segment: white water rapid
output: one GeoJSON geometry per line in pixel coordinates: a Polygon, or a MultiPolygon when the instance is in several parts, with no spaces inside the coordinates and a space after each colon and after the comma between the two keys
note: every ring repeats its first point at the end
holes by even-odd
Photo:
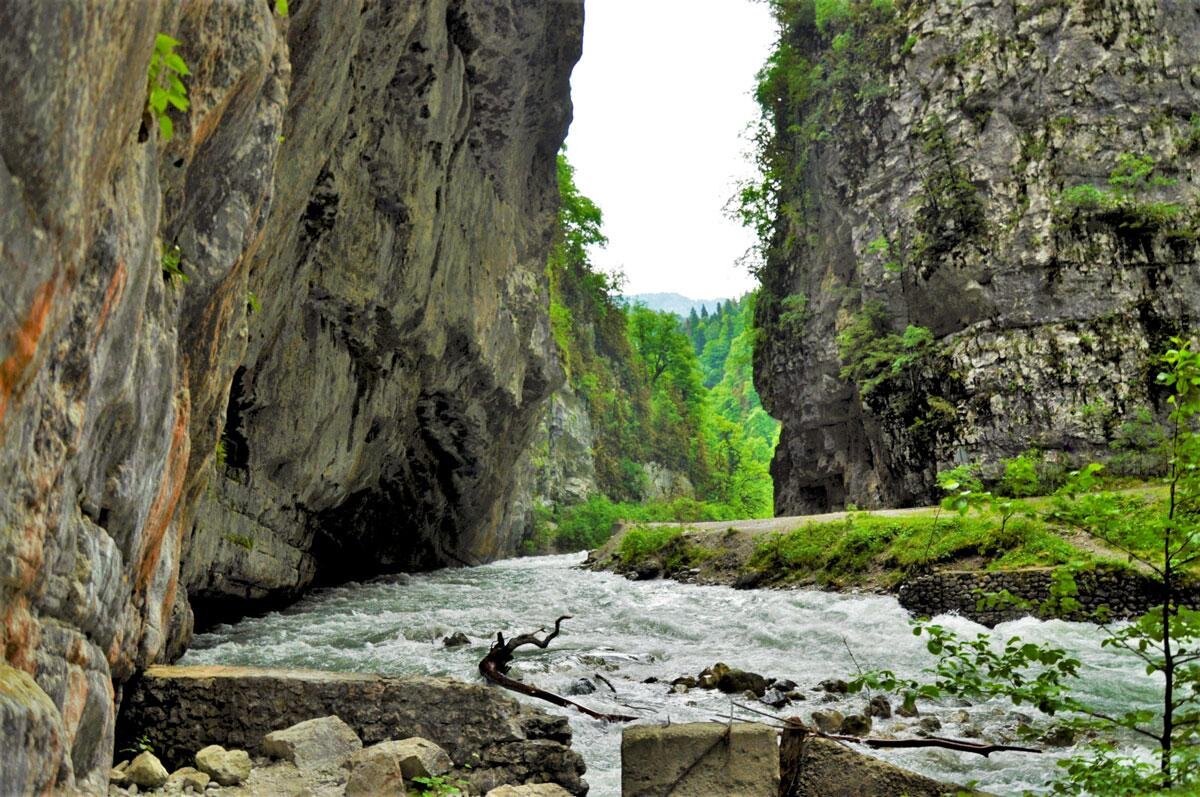
{"type": "MultiPolygon", "coordinates": [[[[847,644],[862,668],[886,667],[914,677],[933,662],[921,639],[912,636],[907,615],[892,598],[807,591],[740,590],[683,585],[668,581],[632,582],[616,575],[575,570],[580,554],[510,560],[476,568],[449,570],[321,590],[282,612],[250,619],[198,636],[181,664],[235,664],[454,676],[469,681],[481,680],[475,668],[497,630],[512,635],[549,626],[560,613],[573,615],[547,651],[524,647],[517,653],[515,676],[561,694],[576,680],[601,672],[617,689],[616,701],[605,686],[577,700],[599,710],[641,714],[651,721],[701,721],[729,715],[730,698],[715,692],[668,693],[670,679],[696,673],[718,660],[765,676],[795,680],[809,698],[780,712],[807,716],[814,708],[830,706],[846,713],[863,710],[861,695],[825,705],[815,686],[825,678],[847,678],[856,672],[847,644]],[[474,640],[468,648],[444,649],[440,639],[457,630],[474,640]]],[[[1083,661],[1082,689],[1112,710],[1153,703],[1156,683],[1127,658],[1099,646],[1103,633],[1091,625],[1027,619],[999,626],[994,635],[1002,640],[1016,633],[1030,641],[1052,641],[1071,650],[1083,661]]],[[[881,752],[881,757],[930,776],[960,782],[975,780],[979,788],[1002,796],[1041,790],[1067,750],[1050,748],[1045,754],[997,753],[990,758],[930,748],[881,752]]],[[[569,715],[574,731],[573,746],[585,757],[593,797],[619,796],[619,725],[610,725],[533,700],[546,710],[569,715]]],[[[974,725],[985,739],[1011,738],[1017,711],[1036,716],[1034,709],[996,702],[968,707],[922,704],[922,714],[940,718],[945,736],[958,736],[974,725]]],[[[875,720],[875,732],[912,736],[916,720],[875,720]]],[[[938,621],[961,632],[982,631],[981,627],[955,616],[938,621]]]]}

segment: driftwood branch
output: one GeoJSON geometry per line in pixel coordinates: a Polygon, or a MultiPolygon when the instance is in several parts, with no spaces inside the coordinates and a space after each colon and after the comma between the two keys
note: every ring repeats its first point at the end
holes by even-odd
{"type": "Polygon", "coordinates": [[[501,687],[564,707],[571,707],[591,717],[610,722],[628,722],[638,718],[631,716],[601,713],[561,696],[524,683],[508,676],[515,651],[522,646],[531,645],[544,649],[559,634],[561,622],[571,618],[567,616],[561,616],[555,621],[553,630],[541,639],[534,633],[521,634],[506,642],[502,632],[498,632],[489,652],[479,663],[479,671],[485,679],[501,687]]]}
{"type": "Polygon", "coordinates": [[[749,706],[738,703],[734,703],[738,708],[783,721],[789,730],[798,731],[803,734],[840,741],[862,744],[872,748],[901,748],[936,747],[977,754],[987,757],[992,753],[1010,751],[1015,752],[1042,753],[1041,749],[1028,747],[980,742],[942,737],[930,737],[914,739],[885,739],[836,734],[828,734],[806,724],[798,717],[780,718],[749,706]]]}

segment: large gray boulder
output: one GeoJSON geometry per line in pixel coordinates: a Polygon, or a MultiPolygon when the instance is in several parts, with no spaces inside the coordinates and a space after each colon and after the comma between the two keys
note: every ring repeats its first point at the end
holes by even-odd
{"type": "Polygon", "coordinates": [[[149,751],[144,751],[134,758],[124,772],[129,781],[144,789],[152,789],[160,787],[166,783],[169,776],[167,771],[157,757],[149,751]]]}
{"type": "Polygon", "coordinates": [[[303,721],[285,729],[268,733],[263,739],[262,750],[266,755],[291,762],[301,769],[334,768],[342,765],[356,752],[362,749],[362,742],[352,728],[336,716],[327,716],[303,721]]]}
{"type": "Polygon", "coordinates": [[[195,756],[196,768],[201,772],[208,775],[221,786],[233,786],[241,783],[250,777],[252,765],[248,752],[239,749],[227,750],[219,745],[210,745],[198,751],[195,756]]]}

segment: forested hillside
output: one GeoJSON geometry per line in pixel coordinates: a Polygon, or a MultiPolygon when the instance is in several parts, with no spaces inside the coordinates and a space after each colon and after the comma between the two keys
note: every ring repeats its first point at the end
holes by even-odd
{"type": "Polygon", "coordinates": [[[601,210],[575,186],[573,170],[565,156],[559,155],[558,174],[562,203],[555,242],[547,263],[552,331],[567,378],[568,389],[583,402],[590,422],[596,493],[580,506],[542,502],[531,549],[584,547],[603,541],[617,519],[715,519],[769,515],[773,499],[768,469],[778,425],[764,412],[751,382],[753,296],[721,305],[714,314],[683,321],[673,314],[626,303],[619,297],[620,277],[602,273],[590,264],[587,247],[604,243],[601,210]]]}

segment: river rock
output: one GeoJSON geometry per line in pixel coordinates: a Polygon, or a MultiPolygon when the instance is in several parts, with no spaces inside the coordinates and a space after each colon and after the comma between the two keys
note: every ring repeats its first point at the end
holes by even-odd
{"type": "Polygon", "coordinates": [[[591,694],[595,692],[597,688],[594,682],[590,678],[582,677],[570,683],[566,690],[566,694],[574,696],[579,696],[591,694]]]}
{"type": "Polygon", "coordinates": [[[892,717],[892,710],[890,702],[885,695],[874,695],[869,699],[867,713],[869,717],[888,718],[892,717]]]}
{"type": "Polygon", "coordinates": [[[389,751],[396,756],[405,779],[410,780],[417,777],[427,777],[443,775],[452,768],[453,763],[445,750],[430,740],[418,737],[411,737],[393,743],[389,751]]]}
{"type": "Polygon", "coordinates": [[[822,691],[833,694],[844,694],[848,693],[849,687],[847,682],[841,679],[828,679],[820,682],[819,686],[822,691]]]}
{"type": "Polygon", "coordinates": [[[751,693],[755,698],[760,698],[765,694],[767,686],[767,679],[756,673],[731,668],[719,676],[716,685],[719,690],[725,693],[732,694],[747,692],[751,693]]]}
{"type": "Polygon", "coordinates": [[[485,797],[569,797],[569,792],[556,784],[546,784],[504,785],[488,791],[485,797]]]}
{"type": "Polygon", "coordinates": [[[918,724],[919,733],[923,732],[927,735],[935,732],[941,730],[942,724],[938,718],[930,715],[922,717],[918,724]]]}
{"type": "Polygon", "coordinates": [[[1068,726],[1062,725],[1056,725],[1045,733],[1038,737],[1041,742],[1049,746],[1056,747],[1068,747],[1074,744],[1076,740],[1077,734],[1076,730],[1068,726]]]}
{"type": "Polygon", "coordinates": [[[871,733],[872,723],[870,717],[862,714],[855,713],[844,716],[841,728],[842,733],[855,736],[865,736],[871,733]]]}
{"type": "Polygon", "coordinates": [[[833,709],[820,709],[812,712],[811,717],[812,724],[816,726],[821,732],[828,734],[836,734],[842,732],[843,716],[841,712],[833,709]]]}
{"type": "Polygon", "coordinates": [[[222,786],[231,786],[239,784],[250,776],[251,768],[251,760],[247,751],[238,749],[228,750],[218,745],[209,745],[196,753],[195,760],[197,769],[211,777],[213,781],[222,786]]]}
{"type": "Polygon", "coordinates": [[[449,648],[465,646],[470,644],[470,638],[466,636],[463,632],[455,632],[452,634],[443,638],[443,646],[449,648]]]}
{"type": "Polygon", "coordinates": [[[175,782],[179,782],[182,788],[190,787],[198,792],[203,792],[212,779],[210,775],[193,767],[183,767],[170,774],[167,780],[168,784],[175,782]]]}
{"type": "Polygon", "coordinates": [[[718,662],[705,669],[697,676],[696,684],[699,688],[708,689],[712,689],[716,688],[719,681],[722,676],[729,673],[731,669],[728,665],[722,662],[718,662]]]}
{"type": "Polygon", "coordinates": [[[130,782],[140,787],[153,789],[164,785],[168,778],[168,772],[157,757],[149,751],[144,751],[134,758],[125,772],[130,782]]]}
{"type": "Polygon", "coordinates": [[[789,698],[784,694],[774,687],[765,692],[760,698],[760,702],[775,708],[783,708],[790,702],[789,698]]]}
{"type": "Polygon", "coordinates": [[[788,797],[940,797],[973,793],[957,786],[933,780],[859,752],[835,741],[798,733],[784,732],[780,748],[781,776],[784,783],[790,784],[788,797]]]}
{"type": "Polygon", "coordinates": [[[406,795],[404,782],[405,778],[400,759],[399,741],[386,741],[357,751],[349,759],[349,775],[345,790],[346,797],[371,797],[371,795],[406,795]]]}
{"type": "Polygon", "coordinates": [[[272,757],[290,761],[302,769],[330,768],[340,766],[355,752],[362,749],[362,742],[353,729],[337,716],[327,716],[300,722],[285,729],[267,734],[263,740],[262,748],[264,753],[272,757]]]}

